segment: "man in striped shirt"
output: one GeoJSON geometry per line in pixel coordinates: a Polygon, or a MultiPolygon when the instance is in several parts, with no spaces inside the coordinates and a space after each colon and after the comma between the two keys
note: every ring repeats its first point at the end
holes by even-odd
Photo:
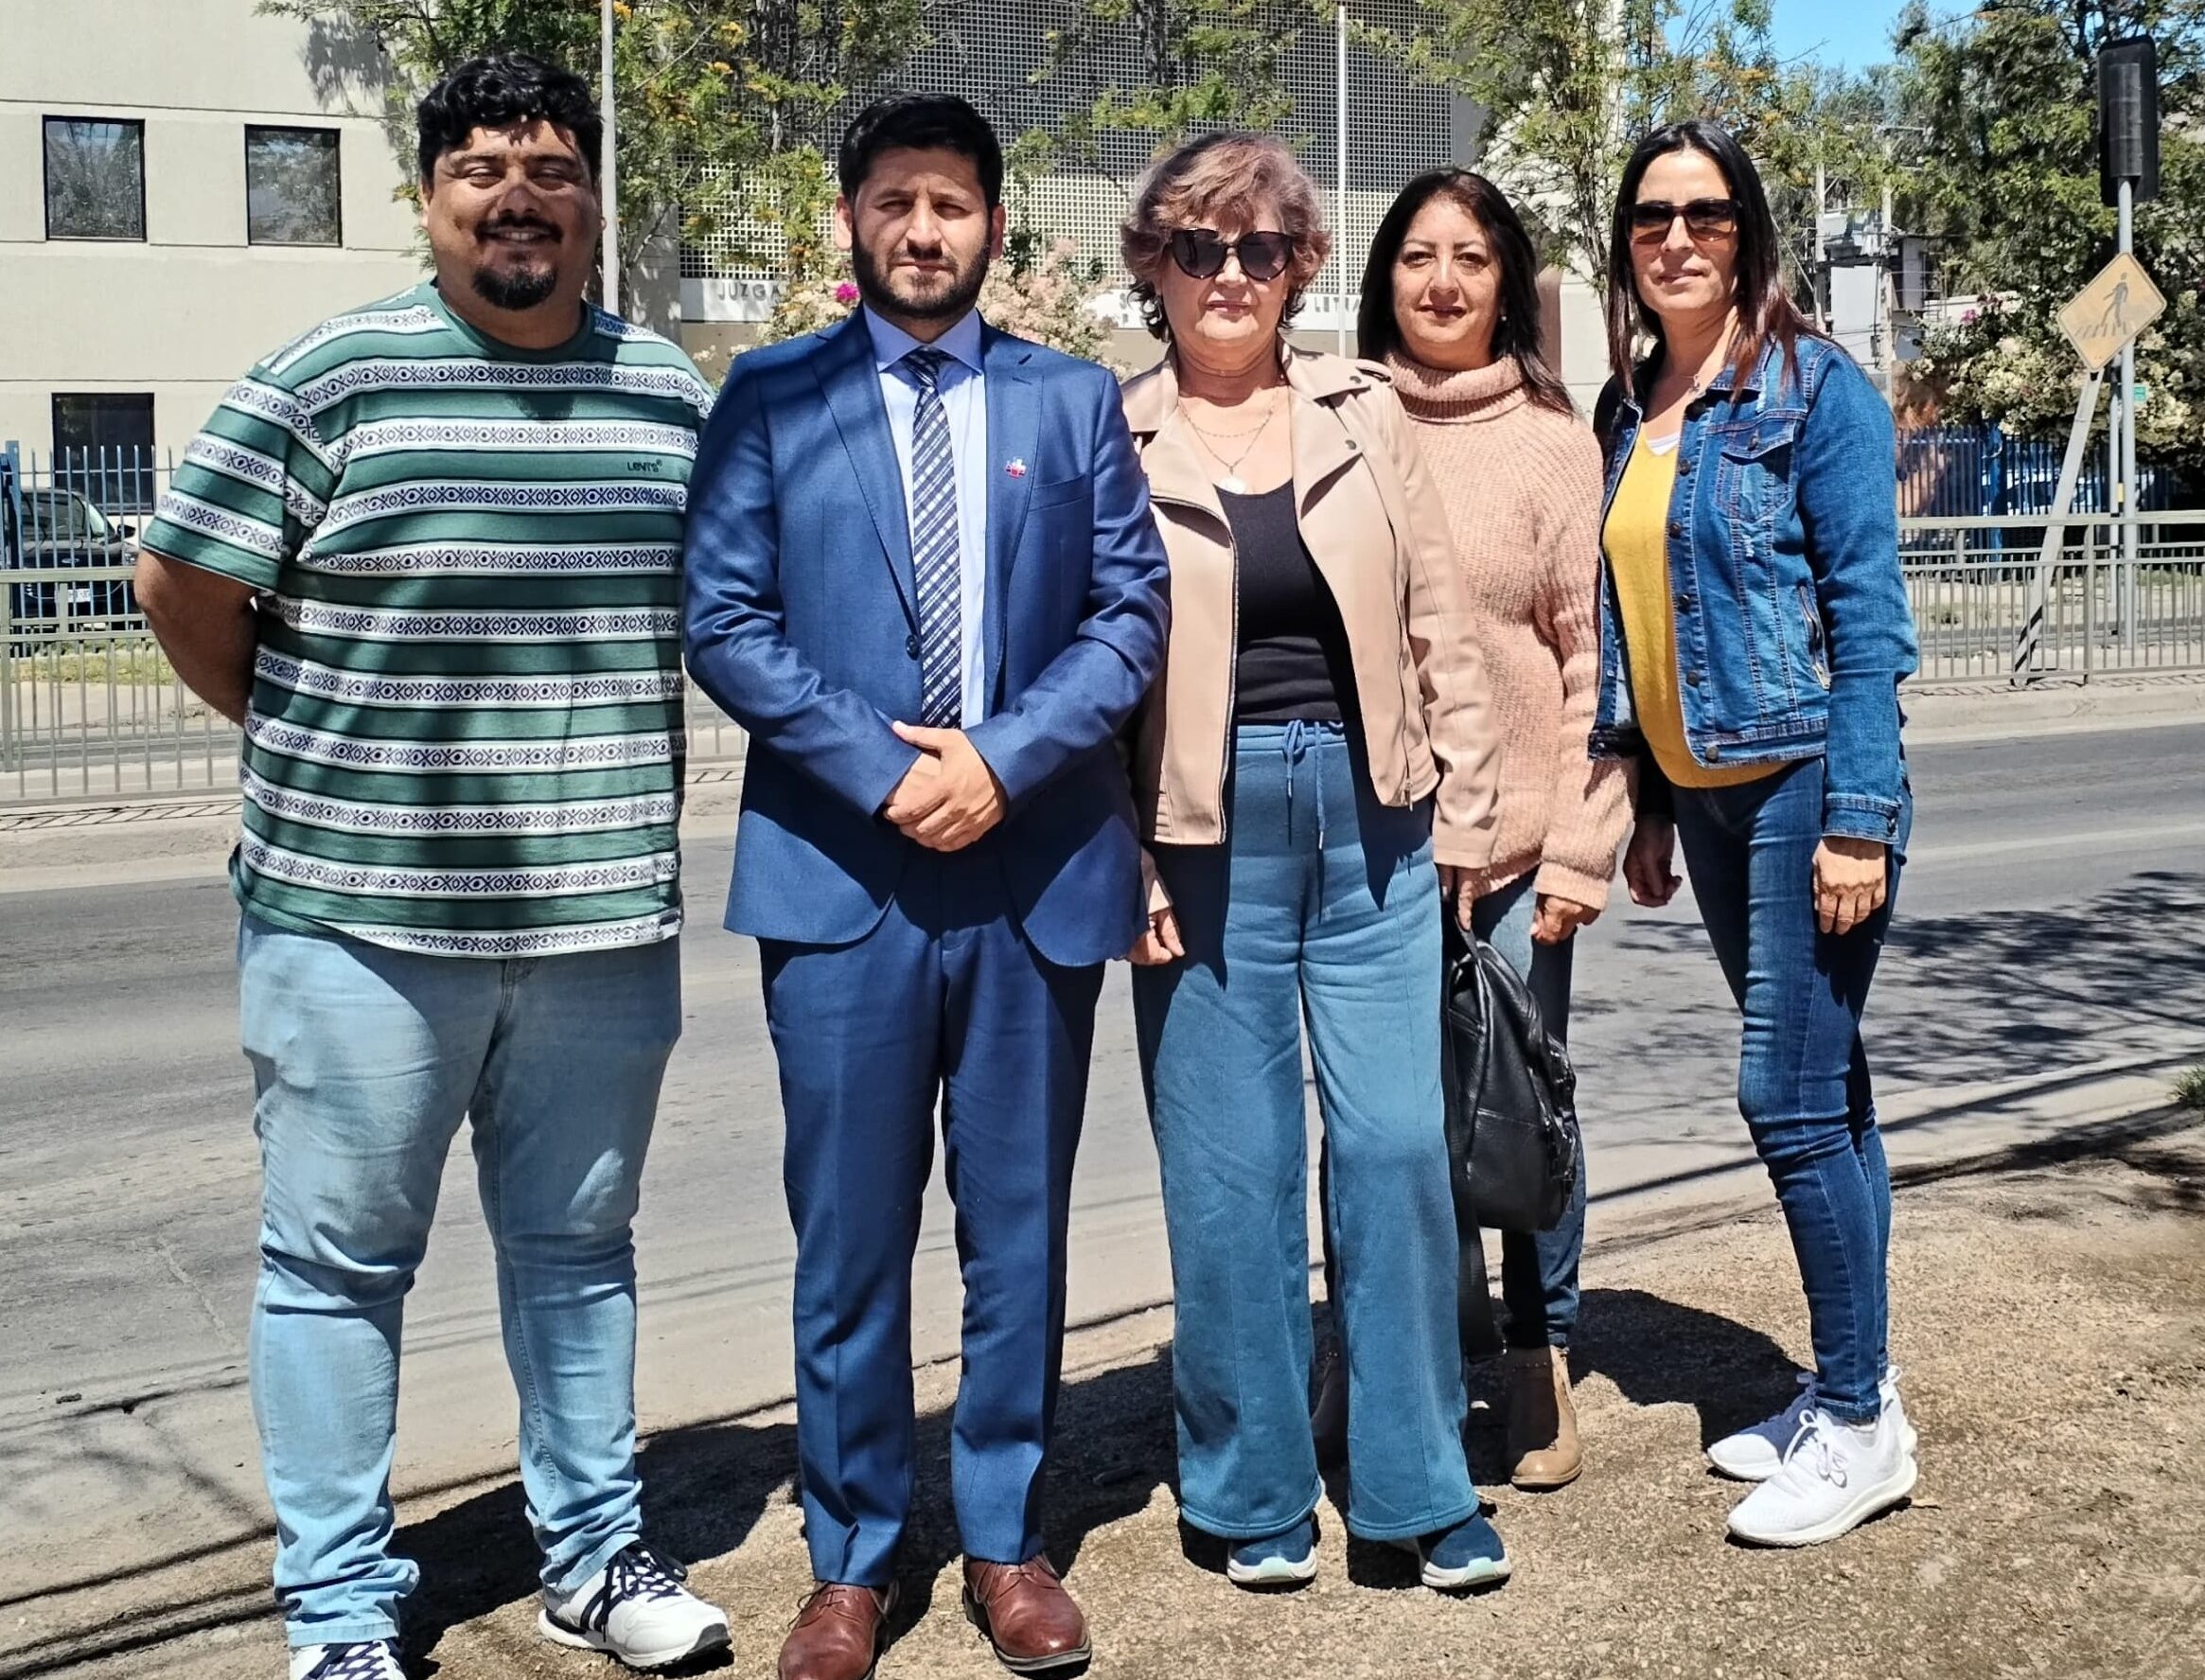
{"type": "Polygon", "coordinates": [[[688,475],[711,394],[679,348],[583,301],[602,221],[595,186],[602,130],[586,82],[535,60],[506,55],[460,65],[421,103],[419,166],[434,281],[326,322],[269,358],[233,387],[188,451],[145,538],[137,597],[184,681],[243,729],[243,834],[231,871],[244,917],[239,947],[243,1042],[256,1073],[265,1194],[251,1368],[295,1680],[398,1680],[397,1613],[417,1572],[388,1550],[401,1304],[424,1252],[443,1165],[463,1117],[470,1119],[484,1208],[496,1247],[507,1356],[520,1399],[521,1474],[543,1562],[543,1634],[651,1667],[726,1647],[729,1627],[641,1537],[634,1446],[635,1272],[629,1229],[663,1069],[679,1028],[680,557],[688,475]]]}

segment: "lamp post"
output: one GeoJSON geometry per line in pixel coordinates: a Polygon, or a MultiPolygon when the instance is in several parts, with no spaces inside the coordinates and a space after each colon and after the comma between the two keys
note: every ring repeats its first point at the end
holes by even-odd
{"type": "MultiPolygon", "coordinates": [[[[1349,19],[1347,0],[1337,0],[1335,14],[1336,122],[1336,178],[1334,213],[1335,235],[1344,249],[1349,185],[1348,150],[1349,142],[1349,19]]],[[[1336,350],[1342,357],[1347,356],[1349,328],[1348,305],[1349,283],[1344,257],[1335,273],[1336,307],[1336,350]]]]}
{"type": "Polygon", "coordinates": [[[600,183],[603,216],[602,253],[602,305],[610,314],[621,312],[618,183],[614,65],[614,0],[601,0],[601,107],[603,140],[600,183]]]}

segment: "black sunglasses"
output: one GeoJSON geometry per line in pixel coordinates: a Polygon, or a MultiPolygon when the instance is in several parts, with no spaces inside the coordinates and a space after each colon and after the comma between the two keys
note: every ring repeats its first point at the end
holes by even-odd
{"type": "Polygon", "coordinates": [[[1738,224],[1739,206],[1734,199],[1711,197],[1679,204],[1665,201],[1639,201],[1631,207],[1630,223],[1633,239],[1641,241],[1666,238],[1678,217],[1683,216],[1689,236],[1697,239],[1713,239],[1734,234],[1738,224]]]}
{"type": "Polygon", "coordinates": [[[1228,242],[1214,231],[1206,229],[1180,229],[1170,235],[1169,247],[1175,264],[1190,277],[1207,279],[1222,273],[1228,256],[1237,256],[1242,272],[1252,281],[1266,282],[1284,273],[1292,259],[1296,245],[1291,236],[1281,232],[1253,232],[1228,242]]]}

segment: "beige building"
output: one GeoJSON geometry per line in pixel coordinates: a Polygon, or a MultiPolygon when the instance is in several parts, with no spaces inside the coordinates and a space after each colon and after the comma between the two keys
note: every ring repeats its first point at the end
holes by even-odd
{"type": "MultiPolygon", "coordinates": [[[[372,49],[288,20],[258,15],[251,0],[8,0],[0,36],[0,437],[34,452],[142,449],[180,452],[230,381],[290,337],[335,312],[411,286],[422,274],[413,208],[394,196],[410,162],[395,154],[381,122],[380,62],[372,49]]],[[[1353,287],[1372,231],[1400,183],[1420,168],[1475,155],[1474,113],[1356,48],[1350,61],[1347,170],[1334,145],[1341,92],[1329,30],[1299,43],[1286,70],[1297,115],[1289,124],[1318,178],[1336,192],[1334,271],[1320,278],[1300,322],[1304,343],[1352,345],[1353,287]]],[[[967,93],[1008,135],[1052,122],[1138,70],[1137,42],[1109,32],[1046,85],[1032,80],[1038,35],[1017,27],[1027,0],[957,0],[935,19],[935,42],[898,80],[967,93]]],[[[709,241],[666,256],[628,308],[679,336],[711,366],[755,337],[775,291],[770,270],[709,241]]],[[[1048,176],[1029,188],[1035,225],[1077,237],[1085,250],[1112,258],[1126,189],[1147,160],[1146,135],[1109,136],[1108,173],[1048,176]]],[[[1553,332],[1572,391],[1588,406],[1603,377],[1596,298],[1575,279],[1561,286],[1553,332]]],[[[1145,365],[1158,351],[1124,309],[1116,352],[1128,365],[1145,365]]],[[[1389,18],[1409,0],[1358,0],[1358,9],[1389,18]]]]}
{"type": "Polygon", "coordinates": [[[341,309],[411,286],[420,275],[412,208],[392,196],[400,169],[380,124],[376,62],[294,22],[256,15],[255,0],[20,0],[0,27],[0,436],[31,451],[143,447],[180,451],[231,380],[291,336],[341,309]]]}

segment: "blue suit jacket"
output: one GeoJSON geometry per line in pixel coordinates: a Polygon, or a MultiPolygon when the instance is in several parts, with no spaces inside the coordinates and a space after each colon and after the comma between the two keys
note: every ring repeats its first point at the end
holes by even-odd
{"type": "MultiPolygon", "coordinates": [[[[727,928],[761,938],[833,946],[860,940],[878,923],[917,847],[877,814],[918,754],[890,729],[920,713],[919,626],[906,503],[869,333],[857,314],[840,327],[738,357],[703,434],[690,487],[686,558],[686,650],[691,676],[750,736],[727,928]]],[[[1143,922],[1136,818],[1115,737],[1161,666],[1167,612],[1167,560],[1112,377],[1103,368],[989,329],[983,338],[991,501],[984,635],[987,716],[967,733],[1008,795],[1007,819],[978,844],[995,855],[1024,932],[1043,956],[1065,966],[1102,963],[1128,950],[1143,922]]]]}

